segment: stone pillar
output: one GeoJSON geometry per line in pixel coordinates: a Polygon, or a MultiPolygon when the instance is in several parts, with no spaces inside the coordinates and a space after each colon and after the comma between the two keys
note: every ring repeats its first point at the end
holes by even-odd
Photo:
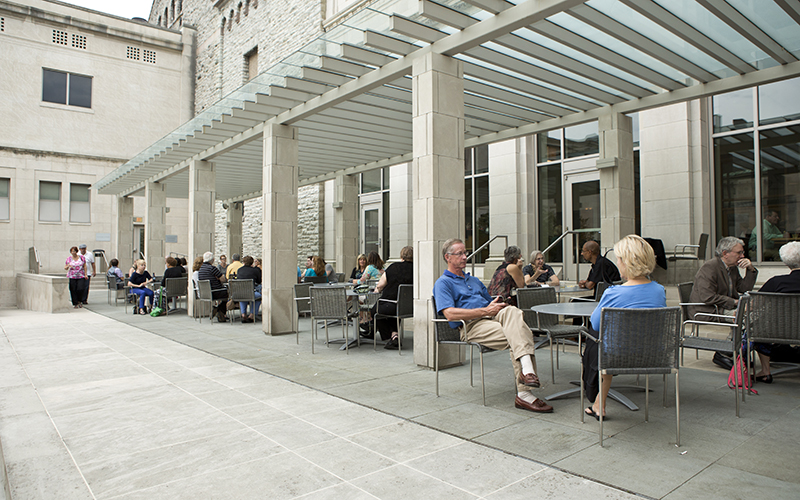
{"type": "Polygon", "coordinates": [[[134,201],[132,197],[117,197],[117,228],[115,236],[114,248],[116,248],[116,257],[119,261],[119,267],[125,273],[132,266],[133,260],[133,229],[134,201]]]}
{"type": "Polygon", "coordinates": [[[293,333],[293,286],[296,282],[297,251],[298,189],[298,159],[299,149],[298,130],[294,127],[282,125],[268,125],[263,132],[264,150],[263,171],[263,222],[262,241],[263,255],[262,330],[269,335],[293,333]]]}
{"type": "MultiPolygon", "coordinates": [[[[196,256],[200,256],[207,251],[212,251],[214,242],[216,183],[215,173],[212,162],[202,161],[192,161],[189,167],[189,196],[188,219],[188,259],[189,267],[188,272],[191,280],[191,264],[196,256]]],[[[189,314],[192,315],[194,310],[194,294],[189,292],[189,314]]]]}
{"type": "Polygon", "coordinates": [[[227,218],[226,227],[226,235],[227,237],[229,262],[231,262],[230,256],[236,253],[243,257],[243,239],[242,235],[243,225],[243,202],[233,202],[228,205],[226,214],[227,218]]]}
{"type": "Polygon", "coordinates": [[[606,114],[599,118],[599,156],[597,163],[600,175],[601,225],[601,244],[603,248],[609,248],[623,236],[634,233],[635,229],[635,206],[632,129],[632,119],[620,113],[606,114]]]}
{"type": "Polygon", "coordinates": [[[390,177],[389,206],[389,221],[391,226],[389,246],[389,258],[393,261],[399,261],[402,248],[413,242],[413,206],[412,163],[404,163],[390,167],[389,173],[390,177]]]}
{"type": "Polygon", "coordinates": [[[165,185],[158,183],[147,183],[145,190],[146,207],[145,218],[145,257],[148,262],[149,269],[153,272],[157,273],[163,271],[165,254],[166,218],[166,196],[165,185]]]}
{"type": "MultiPolygon", "coordinates": [[[[413,238],[415,250],[414,265],[414,361],[420,366],[434,367],[433,332],[430,328],[431,307],[430,302],[434,283],[446,267],[441,255],[441,245],[449,238],[458,237],[463,239],[465,223],[464,162],[464,137],[463,64],[455,59],[433,52],[413,64],[412,124],[413,132],[413,238]]],[[[441,350],[440,359],[441,367],[460,362],[461,357],[457,348],[441,350]]]]}
{"type": "Polygon", "coordinates": [[[334,181],[334,198],[333,202],[335,235],[334,240],[334,257],[336,261],[336,272],[344,273],[347,278],[351,268],[354,264],[357,255],[358,231],[358,222],[357,218],[358,208],[358,175],[338,175],[334,181]]]}

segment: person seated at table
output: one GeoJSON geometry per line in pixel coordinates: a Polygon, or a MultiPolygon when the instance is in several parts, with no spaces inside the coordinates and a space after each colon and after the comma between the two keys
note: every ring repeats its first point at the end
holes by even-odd
{"type": "Polygon", "coordinates": [[[182,257],[181,257],[176,260],[178,260],[178,264],[181,269],[182,273],[182,275],[187,275],[188,273],[187,266],[187,262],[186,258],[182,257]]]}
{"type": "Polygon", "coordinates": [[[583,258],[591,263],[591,268],[588,276],[586,280],[579,280],[578,287],[593,290],[600,281],[610,284],[620,280],[620,273],[617,267],[611,261],[600,254],[600,246],[596,241],[590,240],[583,245],[581,254],[583,258]]]}
{"type": "MultiPolygon", "coordinates": [[[[400,261],[388,266],[375,288],[375,292],[382,292],[380,299],[397,301],[398,297],[399,284],[413,284],[413,247],[407,246],[400,251],[400,261]]],[[[380,318],[376,322],[382,340],[387,341],[383,349],[398,350],[398,341],[397,322],[394,318],[380,318]]],[[[397,313],[397,304],[379,301],[373,309],[372,313],[389,314],[393,315],[397,313]]]]}
{"type": "MultiPolygon", "coordinates": [[[[184,269],[179,266],[178,260],[171,256],[166,257],[166,263],[167,267],[164,272],[162,284],[166,287],[166,279],[171,278],[183,278],[184,269]]],[[[177,308],[178,297],[172,297],[173,306],[177,308]]]]}
{"type": "Polygon", "coordinates": [[[110,266],[107,272],[107,276],[109,279],[116,280],[116,288],[120,289],[124,288],[124,277],[122,272],[119,268],[119,260],[114,258],[109,262],[110,266]]]}
{"type": "Polygon", "coordinates": [[[222,272],[220,273],[226,274],[227,269],[228,265],[227,261],[227,257],[225,254],[221,254],[219,258],[219,263],[216,267],[222,272]]]}
{"type": "MultiPolygon", "coordinates": [[[[779,253],[781,260],[792,271],[787,275],[781,275],[771,278],[760,288],[759,292],[784,293],[800,293],[800,242],[789,242],[781,247],[779,253]]],[[[758,382],[773,383],[770,365],[771,361],[796,363],[800,362],[800,351],[798,347],[785,344],[753,343],[753,348],[758,354],[762,369],[754,376],[758,382]]]]}
{"type": "Polygon", "coordinates": [[[546,264],[543,253],[538,250],[534,250],[530,256],[530,263],[522,268],[523,274],[526,286],[531,287],[541,286],[544,284],[551,286],[558,286],[560,282],[555,272],[552,267],[546,264]]]}
{"type": "Polygon", "coordinates": [[[253,266],[254,260],[252,256],[245,256],[242,260],[242,266],[238,269],[237,276],[237,280],[242,280],[253,279],[255,303],[240,301],[239,303],[242,320],[243,323],[250,323],[254,322],[259,310],[262,296],[261,292],[262,288],[262,270],[253,266]],[[250,306],[250,315],[247,314],[248,306],[250,306]]]}
{"type": "Polygon", "coordinates": [[[324,268],[329,282],[337,282],[335,269],[333,265],[328,263],[323,259],[324,268]]]}
{"type": "Polygon", "coordinates": [[[227,267],[225,272],[225,276],[227,280],[236,279],[238,270],[242,267],[241,257],[237,252],[232,255],[232,261],[227,267]]]}
{"type": "Polygon", "coordinates": [[[512,295],[512,291],[518,288],[524,288],[524,279],[522,271],[522,265],[525,261],[521,256],[521,249],[516,246],[512,245],[504,250],[504,262],[498,266],[493,275],[488,289],[489,293],[492,297],[500,296],[505,303],[515,306],[517,305],[516,295],[512,295]]]}
{"type": "Polygon", "coordinates": [[[145,300],[149,300],[149,308],[152,308],[154,297],[154,292],[146,286],[153,282],[152,276],[146,270],[146,260],[140,259],[133,263],[136,269],[130,276],[129,280],[130,292],[139,297],[138,308],[134,308],[133,314],[147,314],[149,309],[145,309],[145,300]]]}
{"type": "Polygon", "coordinates": [[[379,280],[383,272],[384,263],[380,256],[377,252],[373,251],[367,255],[367,266],[362,274],[361,278],[356,282],[360,284],[366,284],[371,280],[379,280]]]}
{"type": "MultiPolygon", "coordinates": [[[[606,290],[590,318],[590,335],[596,338],[600,338],[599,332],[602,307],[625,308],[649,308],[666,307],[666,293],[664,287],[649,278],[656,264],[655,254],[651,246],[639,235],[629,235],[624,237],[614,245],[614,252],[617,257],[617,266],[625,282],[620,286],[612,286],[606,290]]],[[[586,397],[593,404],[585,409],[585,413],[599,420],[601,399],[597,397],[599,390],[598,357],[599,343],[587,338],[586,347],[583,354],[583,375],[586,397]]],[[[604,419],[606,408],[606,400],[613,375],[602,375],[603,388],[602,399],[604,419]]],[[[642,331],[642,340],[646,341],[647,331],[642,331]]]]}
{"type": "Polygon", "coordinates": [[[326,277],[327,281],[327,275],[325,271],[325,265],[324,261],[321,257],[317,256],[310,256],[307,260],[307,266],[310,260],[310,267],[307,268],[304,274],[304,278],[309,277],[326,277]]]}
{"type": "Polygon", "coordinates": [[[226,311],[226,300],[229,294],[222,284],[226,282],[226,278],[218,268],[213,265],[215,255],[211,252],[205,252],[203,255],[203,262],[198,272],[198,281],[202,281],[209,280],[212,293],[212,299],[220,301],[216,308],[216,313],[218,322],[227,322],[226,311]]]}
{"type": "Polygon", "coordinates": [[[353,269],[350,276],[350,281],[356,284],[363,274],[367,266],[367,258],[365,254],[358,254],[356,265],[353,269]]]}
{"type": "Polygon", "coordinates": [[[435,283],[433,292],[438,314],[442,315],[448,320],[451,327],[460,329],[461,340],[475,342],[495,350],[509,349],[514,370],[517,393],[514,407],[534,412],[552,412],[553,408],[530,392],[530,387],[540,387],[540,383],[535,371],[535,349],[531,329],[524,323],[522,311],[516,307],[500,302],[499,298],[493,300],[482,282],[464,271],[467,264],[467,254],[463,240],[455,238],[446,241],[442,248],[442,255],[448,267],[435,283]],[[461,320],[465,321],[466,326],[462,326],[461,320]]]}
{"type": "Polygon", "coordinates": [[[203,256],[199,256],[194,259],[192,267],[192,280],[194,284],[195,288],[197,288],[197,284],[199,280],[199,271],[202,266],[203,262],[203,256]]]}
{"type": "MultiPolygon", "coordinates": [[[[758,271],[749,259],[744,257],[744,245],[741,239],[734,237],[725,237],[720,240],[715,250],[716,256],[702,265],[695,275],[694,283],[690,297],[690,303],[706,304],[698,306],[689,305],[688,310],[692,320],[699,313],[719,314],[733,316],[738,305],[739,296],[753,289],[758,275],[758,271]],[[739,268],[745,269],[745,278],[741,277],[739,268]]],[[[701,316],[695,319],[706,321],[722,321],[716,316],[701,316]]]]}

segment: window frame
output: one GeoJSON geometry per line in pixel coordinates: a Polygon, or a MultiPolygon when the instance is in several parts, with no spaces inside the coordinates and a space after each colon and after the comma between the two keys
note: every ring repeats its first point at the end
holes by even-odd
{"type": "Polygon", "coordinates": [[[69,212],[69,222],[73,224],[91,224],[91,184],[77,183],[70,182],[69,185],[70,189],[69,212]],[[76,202],[73,198],[73,188],[82,186],[86,188],[87,200],[85,201],[80,200],[76,202]],[[77,216],[85,214],[85,220],[76,220],[77,216]]]}
{"type": "MultiPolygon", "coordinates": [[[[84,109],[92,110],[93,76],[54,69],[52,68],[42,67],[42,85],[41,102],[84,109]],[[53,84],[53,82],[48,80],[48,73],[55,74],[64,75],[65,79],[63,92],[63,102],[60,100],[51,100],[46,93],[48,83],[53,84]],[[84,89],[73,91],[73,85],[77,90],[79,81],[88,81],[88,106],[78,101],[84,89]]],[[[55,82],[60,86],[62,82],[55,82]]],[[[62,94],[59,92],[59,98],[62,94]]]]}
{"type": "Polygon", "coordinates": [[[61,207],[62,193],[62,181],[39,180],[37,188],[38,190],[37,196],[38,200],[38,213],[37,220],[41,223],[58,223],[62,222],[62,211],[61,207]],[[58,199],[53,199],[48,198],[46,199],[42,199],[43,184],[52,184],[58,186],[58,199]],[[45,207],[58,207],[58,217],[54,219],[43,219],[43,204],[45,207]],[[57,202],[55,203],[48,203],[50,202],[57,202]]]}

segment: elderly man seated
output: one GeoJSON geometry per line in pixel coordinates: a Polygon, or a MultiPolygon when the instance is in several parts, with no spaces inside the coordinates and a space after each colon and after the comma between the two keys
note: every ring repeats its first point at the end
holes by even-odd
{"type": "Polygon", "coordinates": [[[211,252],[205,252],[203,255],[203,262],[198,271],[198,281],[209,280],[211,287],[213,299],[221,301],[216,310],[216,314],[219,322],[223,322],[227,321],[226,312],[226,301],[221,299],[227,299],[228,293],[222,284],[228,280],[217,267],[213,265],[215,255],[211,252]]]}
{"type": "Polygon", "coordinates": [[[486,288],[480,280],[464,272],[467,262],[465,244],[459,239],[450,239],[445,242],[442,248],[442,255],[448,267],[434,285],[434,296],[438,312],[450,321],[453,328],[461,328],[461,339],[476,342],[493,349],[510,349],[517,387],[517,395],[515,399],[515,407],[535,412],[552,412],[553,408],[530,392],[529,387],[540,387],[540,383],[535,371],[534,346],[532,333],[524,321],[522,311],[515,307],[507,305],[498,299],[492,300],[486,288]],[[461,327],[460,320],[464,320],[467,327],[461,327]]]}
{"type": "MultiPolygon", "coordinates": [[[[781,247],[779,253],[781,260],[791,270],[790,274],[776,276],[770,279],[760,288],[759,292],[786,293],[800,293],[800,242],[790,242],[781,247]]],[[[779,361],[796,363],[800,362],[800,351],[799,347],[782,344],[776,344],[754,343],[753,348],[757,351],[762,368],[760,372],[756,374],[756,381],[769,383],[773,381],[770,369],[770,361],[779,361]]]]}
{"type": "MultiPolygon", "coordinates": [[[[720,314],[732,315],[738,305],[739,296],[752,289],[757,279],[758,271],[749,259],[744,258],[744,245],[742,240],[734,237],[723,237],[717,245],[714,258],[704,263],[696,274],[690,298],[691,303],[701,303],[706,305],[689,307],[690,316],[694,318],[697,313],[720,314]],[[744,279],[740,273],[738,267],[746,270],[744,279]]],[[[707,316],[702,316],[698,319],[705,321],[719,321],[719,317],[707,316]]]]}

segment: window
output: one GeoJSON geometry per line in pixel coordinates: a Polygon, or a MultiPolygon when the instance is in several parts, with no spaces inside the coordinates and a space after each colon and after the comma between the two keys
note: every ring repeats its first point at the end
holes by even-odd
{"type": "Polygon", "coordinates": [[[600,153],[599,152],[599,144],[598,121],[588,123],[564,128],[565,146],[565,158],[572,158],[600,153]]]}
{"type": "Polygon", "coordinates": [[[373,242],[381,239],[385,243],[381,245],[383,261],[388,260],[389,254],[390,229],[389,224],[390,205],[389,190],[390,169],[387,167],[363,172],[360,176],[360,188],[361,206],[377,201],[375,195],[380,195],[380,211],[376,209],[362,210],[362,214],[364,218],[361,222],[365,227],[363,246],[364,250],[369,251],[373,242]],[[368,228],[373,228],[371,233],[367,234],[368,228]],[[377,230],[382,226],[382,231],[377,230]],[[379,219],[382,223],[378,224],[379,219]]]}
{"type": "Polygon", "coordinates": [[[68,73],[47,69],[43,69],[43,88],[42,101],[87,108],[91,108],[92,77],[68,73]]]}
{"type": "Polygon", "coordinates": [[[61,205],[60,201],[61,183],[59,182],[40,181],[39,186],[39,221],[48,222],[61,222],[61,205]]]}
{"type": "Polygon", "coordinates": [[[258,75],[258,51],[257,47],[248,52],[245,56],[245,66],[246,64],[245,74],[246,82],[252,79],[258,75]]]}
{"type": "Polygon", "coordinates": [[[70,184],[70,222],[81,223],[91,223],[90,200],[90,185],[86,184],[70,184]]]}
{"type": "Polygon", "coordinates": [[[326,3],[326,10],[325,14],[327,19],[334,17],[341,12],[357,3],[359,0],[328,0],[326,3]]]}
{"type": "MultiPolygon", "coordinates": [[[[465,244],[467,253],[471,253],[489,240],[489,171],[488,144],[466,149],[465,154],[465,244]]],[[[474,263],[484,263],[489,256],[489,248],[484,248],[474,259],[474,263]]]]}
{"type": "Polygon", "coordinates": [[[797,240],[800,233],[800,141],[800,79],[796,78],[758,87],[719,95],[712,98],[717,237],[736,236],[744,240],[746,256],[752,260],[763,262],[780,262],[779,249],[788,241],[797,240]]]}
{"type": "MultiPolygon", "coordinates": [[[[538,189],[539,249],[543,251],[563,233],[562,175],[560,163],[538,166],[538,189]]],[[[563,244],[560,242],[551,249],[545,257],[548,262],[563,262],[563,244]]]]}
{"type": "Polygon", "coordinates": [[[6,178],[0,178],[0,220],[10,220],[10,202],[9,198],[10,188],[10,179],[6,178]]]}

